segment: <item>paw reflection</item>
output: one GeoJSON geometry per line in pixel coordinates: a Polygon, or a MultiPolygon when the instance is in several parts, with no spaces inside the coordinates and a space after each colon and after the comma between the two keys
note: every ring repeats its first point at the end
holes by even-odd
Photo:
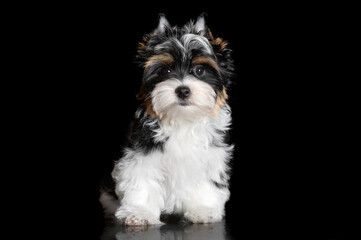
{"type": "Polygon", "coordinates": [[[116,240],[131,239],[156,239],[179,240],[197,240],[201,239],[214,240],[225,240],[232,239],[226,231],[224,222],[213,223],[209,224],[180,224],[182,223],[172,224],[158,225],[154,226],[150,225],[125,226],[124,224],[120,224],[114,221],[107,222],[101,238],[103,240],[118,239],[116,240]]]}

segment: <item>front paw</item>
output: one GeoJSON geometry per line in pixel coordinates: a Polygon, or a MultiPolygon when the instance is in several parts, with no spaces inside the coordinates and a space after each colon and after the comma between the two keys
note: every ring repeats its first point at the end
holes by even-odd
{"type": "Polygon", "coordinates": [[[136,215],[131,215],[127,217],[126,217],[124,221],[124,224],[127,226],[135,226],[148,225],[148,221],[144,219],[134,216],[136,215]]]}
{"type": "Polygon", "coordinates": [[[215,222],[216,220],[213,216],[206,214],[199,213],[195,212],[186,212],[184,215],[185,218],[189,221],[196,224],[203,224],[215,222]]]}

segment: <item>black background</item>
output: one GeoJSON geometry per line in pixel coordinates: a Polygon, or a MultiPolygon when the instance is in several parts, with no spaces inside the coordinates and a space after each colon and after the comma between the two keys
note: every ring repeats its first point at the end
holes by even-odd
{"type": "Polygon", "coordinates": [[[184,4],[164,5],[160,6],[139,4],[110,6],[94,4],[49,6],[46,11],[32,17],[37,19],[33,33],[35,46],[40,48],[38,56],[42,63],[40,76],[42,93],[38,98],[40,112],[44,115],[38,123],[45,132],[41,135],[46,161],[39,164],[45,169],[37,183],[43,187],[39,208],[50,209],[43,222],[64,219],[49,229],[59,232],[59,228],[70,234],[94,237],[100,235],[104,226],[101,207],[98,201],[100,182],[103,176],[110,173],[114,161],[120,158],[122,146],[131,119],[137,106],[135,96],[140,86],[141,72],[133,62],[137,44],[145,33],[149,33],[156,27],[159,13],[165,13],[171,25],[183,25],[203,12],[207,13],[206,21],[214,36],[226,39],[233,52],[236,70],[236,77],[228,92],[233,119],[231,138],[236,147],[233,162],[233,172],[231,180],[231,198],[226,207],[226,222],[233,236],[263,235],[276,236],[286,233],[291,237],[308,234],[313,230],[319,230],[323,236],[334,237],[342,236],[354,226],[346,220],[355,212],[352,204],[354,193],[352,187],[356,177],[351,150],[355,145],[350,139],[350,106],[344,103],[351,101],[345,85],[341,84],[339,73],[333,62],[338,53],[334,46],[337,41],[338,15],[328,13],[337,6],[319,5],[229,5],[220,2],[208,4],[197,6],[184,4]]]}

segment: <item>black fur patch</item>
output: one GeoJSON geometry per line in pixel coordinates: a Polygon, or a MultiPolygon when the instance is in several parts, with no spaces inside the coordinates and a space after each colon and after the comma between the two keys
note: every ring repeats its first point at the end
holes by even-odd
{"type": "Polygon", "coordinates": [[[160,127],[159,120],[153,117],[148,114],[146,114],[146,110],[141,106],[139,117],[134,120],[132,128],[130,133],[129,140],[129,148],[137,151],[141,150],[144,154],[148,154],[153,151],[163,151],[164,147],[164,143],[165,143],[167,139],[163,141],[158,141],[154,138],[155,134],[155,130],[160,127]],[[154,122],[154,124],[149,125],[148,122],[154,122]]]}

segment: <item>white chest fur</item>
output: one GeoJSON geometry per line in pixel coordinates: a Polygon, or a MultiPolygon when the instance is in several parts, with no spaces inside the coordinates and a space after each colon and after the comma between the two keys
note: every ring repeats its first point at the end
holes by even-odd
{"type": "Polygon", "coordinates": [[[227,163],[229,159],[232,148],[234,148],[223,143],[223,134],[228,128],[230,120],[228,112],[222,112],[218,117],[199,119],[196,122],[164,123],[161,128],[162,133],[157,134],[162,138],[167,137],[160,161],[162,172],[164,179],[163,185],[166,190],[166,209],[170,211],[181,209],[183,199],[190,195],[203,184],[213,181],[220,181],[221,175],[225,175],[228,169],[227,163]]]}
{"type": "MultiPolygon", "coordinates": [[[[230,113],[228,108],[223,108],[217,115],[211,118],[207,117],[191,122],[170,122],[164,121],[156,131],[155,141],[165,141],[162,150],[157,150],[146,154],[136,149],[127,149],[122,159],[117,162],[112,175],[116,182],[116,191],[119,196],[125,196],[122,201],[123,204],[130,205],[135,204],[140,199],[152,199],[159,204],[159,208],[166,212],[182,211],[185,202],[189,201],[189,196],[194,196],[194,193],[200,190],[209,192],[209,188],[214,188],[213,182],[224,183],[224,179],[228,179],[227,170],[229,169],[227,164],[231,154],[233,147],[223,142],[224,134],[228,129],[230,122],[230,113]]],[[[224,189],[222,194],[227,198],[228,189],[224,189]]],[[[207,200],[213,197],[207,196],[207,200]]],[[[207,195],[202,193],[202,197],[207,195]]]]}

